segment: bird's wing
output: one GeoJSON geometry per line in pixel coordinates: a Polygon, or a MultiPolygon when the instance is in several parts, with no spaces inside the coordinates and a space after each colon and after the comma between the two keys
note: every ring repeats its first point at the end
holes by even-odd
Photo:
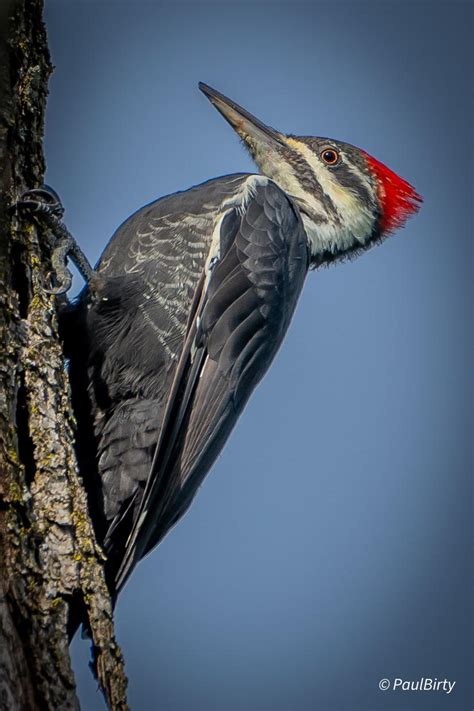
{"type": "Polygon", "coordinates": [[[198,285],[190,313],[185,341],[167,402],[161,430],[150,472],[116,580],[117,590],[122,587],[136,562],[159,541],[188,507],[196,491],[222,447],[252,391],[268,368],[286,332],[305,278],[308,266],[307,241],[299,214],[283,191],[268,179],[256,178],[240,205],[230,207],[223,217],[206,266],[198,285]]]}

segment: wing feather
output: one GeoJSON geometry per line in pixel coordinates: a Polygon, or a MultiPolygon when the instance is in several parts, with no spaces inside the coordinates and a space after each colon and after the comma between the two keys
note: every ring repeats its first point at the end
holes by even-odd
{"type": "Polygon", "coordinates": [[[221,449],[252,391],[268,368],[286,332],[305,278],[308,266],[307,240],[299,215],[286,195],[271,181],[261,179],[241,210],[232,209],[221,222],[220,253],[210,272],[202,275],[188,324],[187,335],[165,410],[162,428],[145,490],[116,580],[117,590],[123,585],[135,563],[163,537],[169,528],[187,509],[204,477],[221,449]]]}

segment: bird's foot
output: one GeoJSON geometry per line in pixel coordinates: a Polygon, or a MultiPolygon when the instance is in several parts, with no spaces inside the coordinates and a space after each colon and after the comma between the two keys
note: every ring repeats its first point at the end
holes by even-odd
{"type": "Polygon", "coordinates": [[[25,191],[15,205],[16,208],[41,215],[60,219],[64,216],[64,208],[57,193],[49,186],[45,185],[42,187],[25,191]]]}
{"type": "Polygon", "coordinates": [[[43,288],[47,293],[58,295],[64,294],[71,288],[72,280],[72,275],[67,265],[68,258],[73,262],[84,279],[88,284],[93,274],[93,270],[85,255],[62,221],[64,210],[58,194],[47,185],[24,192],[14,206],[18,210],[23,211],[43,222],[49,229],[49,234],[52,245],[51,260],[53,269],[52,276],[57,285],[52,288],[43,288]]]}

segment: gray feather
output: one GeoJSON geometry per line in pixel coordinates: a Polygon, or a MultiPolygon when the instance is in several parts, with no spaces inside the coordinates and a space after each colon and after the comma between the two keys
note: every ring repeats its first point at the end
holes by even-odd
{"type": "Polygon", "coordinates": [[[139,506],[124,560],[117,577],[117,588],[121,587],[138,559],[163,537],[172,523],[185,511],[224,443],[254,388],[268,368],[283,338],[294,310],[308,267],[307,240],[298,215],[287,196],[274,184],[269,182],[258,186],[239,220],[223,220],[221,228],[228,232],[220,238],[227,249],[214,269],[193,324],[195,334],[181,354],[180,382],[166,405],[168,427],[162,429],[144,494],[139,506]]]}

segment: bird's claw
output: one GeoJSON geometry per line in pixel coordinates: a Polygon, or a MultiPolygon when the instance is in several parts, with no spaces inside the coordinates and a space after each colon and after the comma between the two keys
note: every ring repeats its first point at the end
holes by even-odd
{"type": "Polygon", "coordinates": [[[62,273],[59,276],[58,272],[48,272],[46,280],[51,282],[55,281],[59,284],[54,287],[47,287],[42,284],[41,289],[45,294],[56,296],[60,296],[65,295],[72,285],[72,275],[69,269],[64,265],[62,273]]]}
{"type": "Polygon", "coordinates": [[[88,283],[93,273],[93,270],[84,254],[64,224],[61,220],[64,214],[64,208],[58,195],[50,186],[44,186],[24,192],[14,206],[17,209],[24,210],[43,221],[49,229],[52,237],[52,247],[51,258],[53,269],[52,275],[58,286],[51,288],[42,287],[44,292],[58,296],[65,294],[72,286],[72,275],[67,266],[68,256],[88,283]]]}
{"type": "Polygon", "coordinates": [[[15,204],[16,208],[28,210],[33,213],[37,213],[44,216],[48,216],[60,219],[64,216],[64,209],[59,196],[51,187],[45,185],[40,188],[31,189],[26,191],[21,195],[19,200],[15,204]]]}

